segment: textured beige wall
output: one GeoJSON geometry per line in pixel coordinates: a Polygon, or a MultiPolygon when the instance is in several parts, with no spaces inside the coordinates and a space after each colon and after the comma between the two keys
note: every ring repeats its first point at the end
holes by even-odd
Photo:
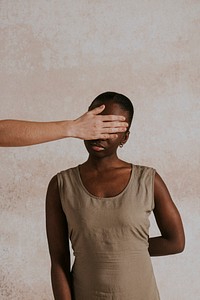
{"type": "MultiPolygon", "coordinates": [[[[200,1],[190,0],[165,1],[151,0],[137,1],[127,0],[98,1],[82,0],[69,1],[49,0],[0,0],[1,43],[1,51],[1,101],[0,118],[30,119],[39,121],[64,119],[78,116],[86,110],[89,103],[100,92],[112,90],[124,93],[133,100],[136,112],[130,140],[120,153],[123,158],[136,163],[154,166],[165,180],[183,217],[187,239],[186,249],[183,254],[169,257],[154,258],[153,263],[162,300],[198,300],[200,293],[199,277],[200,271],[200,260],[199,256],[200,242],[200,188],[199,179],[200,157],[200,99],[200,1]]],[[[0,299],[43,300],[52,299],[49,271],[50,266],[45,231],[44,209],[46,188],[51,177],[57,172],[83,161],[87,156],[81,141],[71,139],[25,148],[0,148],[1,159],[0,182],[0,245],[0,277],[0,299]]],[[[153,218],[152,235],[157,232],[153,218]]]]}

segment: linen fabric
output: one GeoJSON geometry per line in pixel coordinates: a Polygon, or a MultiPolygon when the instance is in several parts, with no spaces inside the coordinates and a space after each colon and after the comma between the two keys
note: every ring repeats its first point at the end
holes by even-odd
{"type": "Polygon", "coordinates": [[[74,300],[160,300],[159,295],[148,250],[149,227],[150,223],[148,218],[151,212],[154,208],[154,182],[155,170],[149,167],[132,165],[132,171],[128,184],[121,193],[116,196],[107,198],[100,198],[93,195],[83,185],[79,170],[79,166],[65,170],[57,174],[58,185],[62,207],[67,219],[69,236],[74,254],[75,258],[72,270],[72,278],[74,294],[74,300]]]}

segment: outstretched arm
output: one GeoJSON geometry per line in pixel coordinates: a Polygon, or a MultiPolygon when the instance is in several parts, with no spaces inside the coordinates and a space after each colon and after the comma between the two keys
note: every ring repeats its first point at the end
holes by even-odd
{"type": "Polygon", "coordinates": [[[151,256],[157,256],[173,254],[183,252],[185,243],[184,231],[180,215],[175,205],[172,200],[168,190],[165,184],[159,175],[156,173],[155,177],[154,188],[154,192],[155,204],[154,213],[156,221],[161,233],[161,236],[155,237],[149,239],[149,252],[151,256]]]}
{"type": "Polygon", "coordinates": [[[104,105],[86,113],[77,119],[75,120],[70,120],[54,122],[37,122],[14,120],[0,120],[0,146],[8,147],[27,146],[47,142],[64,138],[71,137],[83,139],[87,140],[96,139],[105,139],[115,137],[117,132],[121,132],[126,131],[128,124],[124,121],[124,117],[120,116],[112,115],[98,115],[103,111],[105,107],[104,105]]]}
{"type": "Polygon", "coordinates": [[[46,201],[46,224],[47,236],[51,261],[51,272],[52,286],[55,300],[71,300],[71,293],[70,270],[70,254],[69,250],[68,229],[66,218],[61,206],[60,198],[57,184],[57,180],[56,176],[51,179],[47,192],[46,201]]]}

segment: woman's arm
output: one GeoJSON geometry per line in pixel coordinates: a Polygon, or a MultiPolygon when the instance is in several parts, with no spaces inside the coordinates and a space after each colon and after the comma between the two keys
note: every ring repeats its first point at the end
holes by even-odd
{"type": "Polygon", "coordinates": [[[98,115],[103,111],[105,107],[104,105],[87,112],[76,120],[70,120],[54,122],[37,122],[14,120],[0,120],[0,146],[8,147],[27,146],[47,142],[64,138],[71,137],[83,139],[87,140],[96,139],[105,139],[113,137],[116,137],[116,133],[126,131],[128,124],[124,121],[124,117],[120,116],[112,115],[98,115]]]}
{"type": "Polygon", "coordinates": [[[56,176],[51,179],[47,192],[46,201],[46,224],[47,236],[51,261],[51,272],[52,286],[55,300],[71,300],[71,293],[70,270],[70,256],[68,234],[68,228],[66,218],[61,206],[60,198],[57,184],[57,180],[56,176]]]}
{"type": "Polygon", "coordinates": [[[180,215],[175,205],[172,200],[168,190],[165,184],[159,175],[156,173],[155,177],[154,188],[154,192],[155,204],[154,213],[156,221],[161,233],[161,236],[155,237],[149,239],[149,252],[151,256],[157,256],[173,254],[182,252],[184,250],[185,240],[184,231],[180,215]]]}

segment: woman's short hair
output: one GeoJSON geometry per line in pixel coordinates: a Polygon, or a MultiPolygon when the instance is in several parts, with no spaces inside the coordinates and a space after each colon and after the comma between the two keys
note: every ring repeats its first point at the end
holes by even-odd
{"type": "Polygon", "coordinates": [[[103,104],[105,104],[109,102],[112,102],[118,104],[121,108],[129,113],[129,128],[130,126],[133,118],[134,112],[134,108],[132,103],[129,98],[124,95],[119,93],[113,92],[107,91],[109,92],[105,92],[99,95],[94,99],[89,107],[89,110],[93,109],[103,104]]]}

